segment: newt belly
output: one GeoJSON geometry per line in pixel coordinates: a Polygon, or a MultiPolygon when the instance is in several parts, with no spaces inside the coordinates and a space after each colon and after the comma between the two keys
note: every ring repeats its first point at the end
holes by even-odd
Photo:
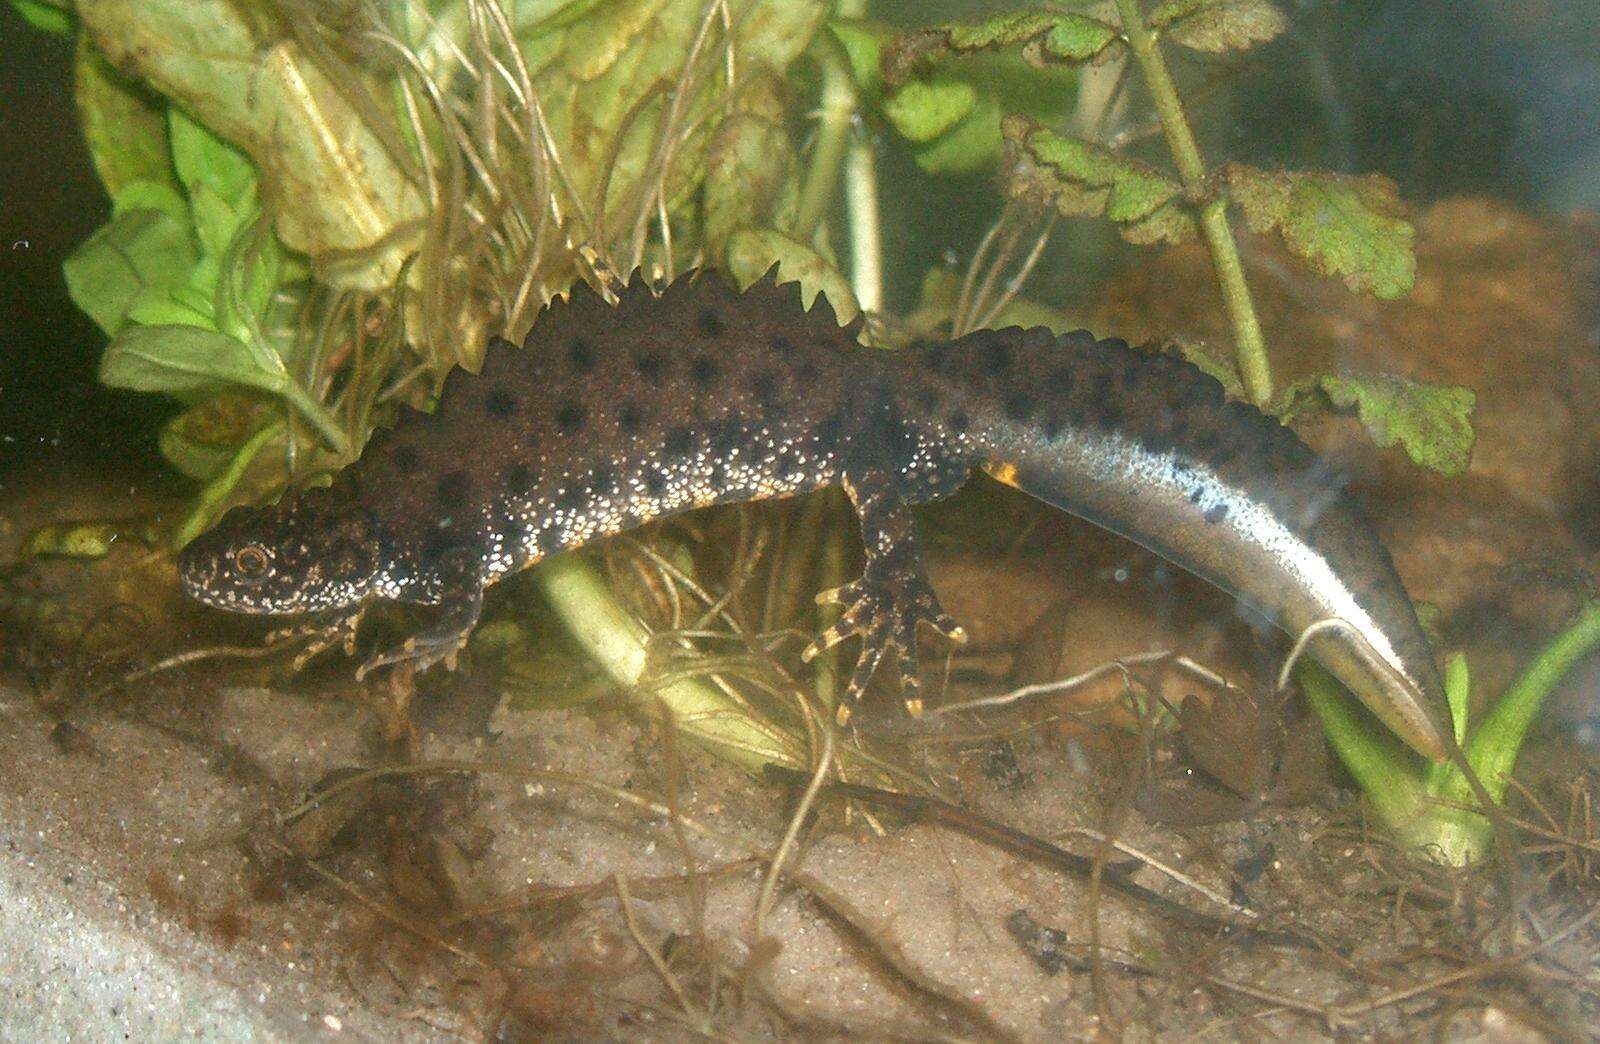
{"type": "Polygon", "coordinates": [[[1384,549],[1336,479],[1294,434],[1248,405],[1226,401],[1220,384],[1187,363],[1084,334],[1008,328],[894,353],[863,349],[824,304],[805,311],[797,288],[764,281],[741,294],[713,275],[681,279],[659,295],[635,283],[613,308],[584,286],[540,316],[521,349],[499,340],[490,345],[480,374],[451,374],[433,414],[408,412],[326,487],[293,494],[271,507],[236,509],[181,553],[180,576],[191,597],[239,613],[325,613],[347,624],[373,598],[439,605],[437,624],[366,666],[415,657],[424,667],[456,650],[476,623],[486,586],[545,557],[678,511],[843,486],[857,509],[865,546],[864,575],[838,592],[844,617],[806,649],[807,657],[855,634],[863,645],[848,691],[857,698],[887,653],[897,652],[909,707],[918,708],[916,665],[919,624],[960,637],[926,580],[910,506],[952,494],[976,467],[1069,512],[1121,533],[1227,590],[1296,637],[1323,619],[1342,622],[1312,639],[1309,650],[1409,744],[1430,757],[1443,758],[1442,688],[1414,611],[1384,549]]]}

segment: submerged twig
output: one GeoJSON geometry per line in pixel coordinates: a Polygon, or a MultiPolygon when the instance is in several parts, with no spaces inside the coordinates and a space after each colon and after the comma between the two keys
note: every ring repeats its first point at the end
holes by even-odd
{"type": "Polygon", "coordinates": [[[154,663],[137,668],[93,691],[86,696],[87,702],[93,702],[124,686],[173,669],[209,659],[229,658],[250,659],[266,657],[280,652],[294,644],[290,641],[260,646],[237,647],[233,646],[220,646],[184,651],[154,663]]]}
{"type": "Polygon", "coordinates": [[[1022,686],[999,695],[949,703],[929,709],[927,713],[932,716],[1009,706],[1030,700],[1059,695],[1090,684],[1110,674],[1120,672],[1126,674],[1131,667],[1161,664],[1169,664],[1191,674],[1210,686],[1223,690],[1236,690],[1236,686],[1225,678],[1188,657],[1169,650],[1156,650],[1106,661],[1078,674],[1062,679],[1022,686]]]}
{"type": "MultiPolygon", "coordinates": [[[[1088,878],[1094,869],[1091,859],[980,816],[936,798],[908,794],[852,783],[833,781],[822,786],[822,795],[856,800],[892,810],[911,817],[934,822],[1025,859],[1051,867],[1076,877],[1088,878]]],[[[1243,914],[1240,921],[1195,911],[1137,883],[1117,868],[1105,867],[1102,873],[1104,883],[1124,896],[1151,907],[1169,919],[1195,929],[1222,934],[1249,933],[1252,938],[1278,945],[1301,947],[1320,945],[1298,933],[1261,927],[1254,916],[1243,914]]],[[[810,775],[771,764],[764,771],[769,780],[789,786],[809,785],[810,775]]]]}

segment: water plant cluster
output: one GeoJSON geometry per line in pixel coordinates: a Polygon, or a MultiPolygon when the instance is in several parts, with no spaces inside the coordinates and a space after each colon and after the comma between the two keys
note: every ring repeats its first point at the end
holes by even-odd
{"type": "MultiPolygon", "coordinates": [[[[85,138],[112,204],[110,219],[65,264],[72,297],[109,337],[100,373],[105,384],[169,396],[183,405],[161,430],[161,452],[198,490],[166,540],[181,547],[231,503],[264,500],[352,461],[369,433],[402,403],[425,408],[452,367],[473,366],[490,333],[522,334],[544,303],[579,277],[604,288],[637,268],[662,281],[693,265],[722,267],[748,283],[775,263],[846,318],[864,309],[878,343],[1018,321],[1061,322],[1058,311],[1019,292],[1049,240],[1074,219],[1101,219],[1132,244],[1204,243],[1232,329],[1231,358],[1194,345],[1182,350],[1231,390],[1288,422],[1318,410],[1353,413],[1374,440],[1445,476],[1465,471],[1471,452],[1473,392],[1380,373],[1324,372],[1279,384],[1240,256],[1235,225],[1278,238],[1291,255],[1360,294],[1401,297],[1414,282],[1413,232],[1393,185],[1380,175],[1269,169],[1204,158],[1169,59],[1173,48],[1219,59],[1268,43],[1289,27],[1283,7],[1268,0],[1166,0],[1011,10],[978,22],[894,28],[855,0],[404,0],[343,4],[290,0],[251,5],[199,0],[12,0],[40,29],[77,36],[76,90],[85,138]],[[919,300],[890,307],[875,143],[875,134],[892,136],[930,179],[991,173],[1002,214],[961,273],[941,266],[923,275],[919,300]],[[1154,132],[1165,144],[1164,161],[1141,141],[1154,132]],[[1137,121],[1144,98],[1154,123],[1137,121]]],[[[1305,683],[1339,750],[1388,819],[1457,860],[1482,854],[1482,831],[1458,845],[1460,812],[1445,801],[1430,833],[1422,798],[1464,799],[1456,780],[1420,771],[1314,671],[1305,683]]],[[[746,763],[816,761],[820,716],[795,733],[752,712],[702,670],[656,687],[682,728],[720,753],[746,763]]],[[[645,675],[647,638],[589,564],[553,561],[540,580],[546,595],[608,672],[631,685],[645,675]]],[[[1485,780],[1508,772],[1533,707],[1594,630],[1591,613],[1512,692],[1465,746],[1485,780]]],[[[1464,730],[1465,665],[1450,672],[1464,730]]]]}

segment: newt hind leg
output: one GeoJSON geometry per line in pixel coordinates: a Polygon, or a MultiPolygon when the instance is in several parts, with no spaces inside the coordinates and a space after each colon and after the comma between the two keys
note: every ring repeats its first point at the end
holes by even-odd
{"type": "Polygon", "coordinates": [[[922,710],[918,664],[918,626],[925,623],[952,641],[963,642],[967,638],[962,628],[943,610],[928,581],[911,510],[886,473],[869,472],[858,477],[845,476],[843,484],[858,513],[865,551],[864,576],[843,586],[817,595],[818,602],[845,605],[843,616],[808,645],[801,655],[805,662],[855,634],[862,638],[862,648],[837,714],[841,724],[848,720],[854,701],[859,700],[883,659],[892,650],[897,652],[906,709],[916,717],[922,710]]]}

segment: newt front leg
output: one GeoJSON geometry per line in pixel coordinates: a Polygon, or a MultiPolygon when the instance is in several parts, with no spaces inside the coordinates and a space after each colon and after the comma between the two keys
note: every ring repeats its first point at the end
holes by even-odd
{"type": "Polygon", "coordinates": [[[359,683],[375,668],[404,661],[414,661],[415,671],[420,672],[443,660],[453,669],[456,656],[466,643],[482,612],[486,584],[483,572],[483,556],[476,548],[462,546],[449,549],[440,556],[437,571],[439,582],[439,616],[432,626],[408,639],[396,648],[373,657],[358,669],[356,677],[359,683]]]}
{"type": "Polygon", "coordinates": [[[291,671],[298,673],[313,659],[337,645],[347,656],[354,653],[359,624],[368,607],[366,603],[358,603],[355,607],[336,611],[331,615],[272,631],[266,636],[265,643],[270,646],[288,645],[308,639],[307,644],[297,652],[291,663],[291,671]]]}
{"type": "Polygon", "coordinates": [[[817,602],[845,605],[843,616],[806,647],[801,656],[806,662],[849,637],[860,634],[863,646],[837,713],[841,726],[849,719],[853,702],[860,699],[882,660],[891,649],[897,652],[905,706],[912,715],[922,714],[918,660],[918,624],[925,623],[952,641],[965,642],[965,632],[942,608],[928,580],[911,509],[896,491],[889,475],[876,471],[843,478],[843,485],[858,513],[865,553],[864,576],[841,587],[818,594],[817,602]]]}

